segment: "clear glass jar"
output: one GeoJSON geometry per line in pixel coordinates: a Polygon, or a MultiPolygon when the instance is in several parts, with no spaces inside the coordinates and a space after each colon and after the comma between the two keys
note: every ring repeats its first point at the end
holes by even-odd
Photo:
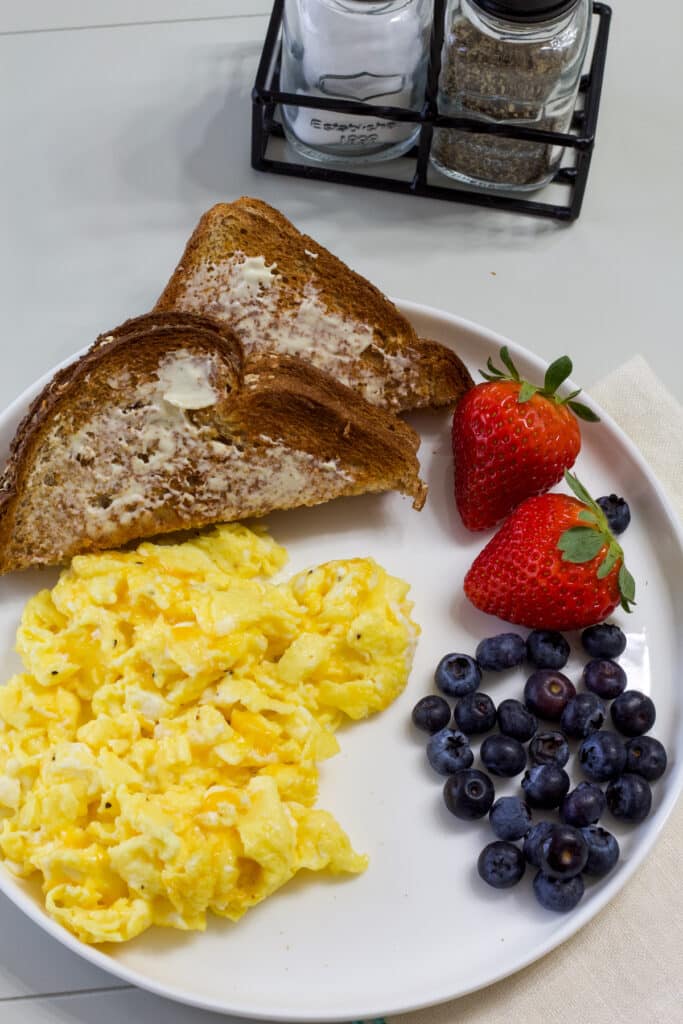
{"type": "MultiPolygon", "coordinates": [[[[424,98],[432,8],[431,0],[285,0],[280,86],[283,91],[305,95],[342,99],[420,110],[424,98]]],[[[282,114],[286,137],[297,153],[314,160],[338,163],[375,162],[394,158],[411,148],[419,131],[419,125],[366,116],[342,114],[310,108],[285,106],[282,114]]]]}
{"type": "MultiPolygon", "coordinates": [[[[589,39],[591,0],[448,0],[438,102],[442,114],[566,133],[570,125],[589,39]]],[[[432,164],[443,174],[477,188],[523,192],[538,189],[550,181],[560,165],[564,148],[540,143],[449,129],[435,130],[431,154],[432,164]]]]}

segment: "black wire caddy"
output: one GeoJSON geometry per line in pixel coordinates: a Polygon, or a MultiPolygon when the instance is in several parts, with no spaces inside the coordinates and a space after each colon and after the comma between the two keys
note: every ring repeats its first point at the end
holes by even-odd
{"type": "Polygon", "coordinates": [[[577,101],[569,130],[565,133],[444,115],[438,111],[437,95],[444,33],[446,0],[435,0],[424,102],[420,111],[347,100],[282,92],[279,87],[281,33],[285,0],[275,0],[268,27],[252,93],[252,132],[251,165],[257,170],[309,179],[463,203],[571,222],[579,217],[585,192],[595,140],[612,10],[606,3],[592,2],[592,34],[594,41],[588,69],[581,79],[577,101]],[[564,147],[564,161],[550,182],[567,189],[567,201],[563,203],[541,201],[460,186],[435,184],[429,172],[429,158],[433,133],[437,126],[564,147]],[[360,170],[341,169],[310,162],[276,159],[268,155],[270,141],[284,139],[284,131],[277,115],[280,104],[420,124],[417,144],[398,161],[415,167],[410,177],[398,178],[378,173],[377,166],[360,170]]]}

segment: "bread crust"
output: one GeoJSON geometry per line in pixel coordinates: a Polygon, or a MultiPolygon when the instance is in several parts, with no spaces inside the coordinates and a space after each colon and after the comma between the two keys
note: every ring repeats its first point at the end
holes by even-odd
{"type": "MultiPolygon", "coordinates": [[[[188,242],[180,262],[156,304],[156,312],[186,309],[224,319],[245,343],[248,360],[252,353],[239,311],[222,306],[217,297],[222,282],[230,292],[225,269],[241,258],[262,258],[265,267],[276,267],[279,280],[276,307],[268,312],[268,329],[257,342],[260,350],[286,351],[292,339],[284,339],[282,328],[313,295],[324,313],[349,325],[361,325],[367,329],[367,344],[360,341],[350,355],[342,334],[338,341],[341,359],[334,361],[331,352],[323,352],[318,338],[298,348],[297,356],[328,370],[346,384],[361,391],[371,403],[396,411],[454,405],[474,383],[466,367],[452,350],[436,342],[419,339],[410,323],[379,289],[351,269],[312,238],[299,232],[280,212],[259,199],[243,197],[232,203],[215,205],[202,216],[188,242]]],[[[270,287],[259,295],[261,313],[273,297],[270,287]]]]}
{"type": "MultiPolygon", "coordinates": [[[[9,460],[0,481],[0,573],[35,565],[57,564],[80,552],[120,546],[144,536],[262,514],[275,509],[315,504],[339,495],[396,489],[412,496],[417,509],[424,504],[426,489],[418,477],[418,437],[410,427],[301,360],[271,355],[251,363],[246,374],[241,343],[227,327],[191,314],[151,314],[131,320],[100,337],[83,357],[58,372],[32,404],[12,440],[9,460]],[[89,479],[83,468],[81,436],[116,460],[124,449],[140,445],[150,416],[158,419],[165,402],[156,397],[164,361],[180,356],[209,367],[216,400],[204,408],[173,409],[176,464],[152,451],[154,469],[139,478],[149,485],[148,503],[154,505],[154,515],[144,508],[123,510],[118,521],[110,522],[98,511],[106,526],[106,536],[86,532],[89,495],[79,493],[63,513],[64,494],[77,487],[85,488],[89,479]],[[195,452],[213,452],[209,465],[226,474],[228,496],[218,495],[217,502],[199,501],[207,482],[186,469],[186,451],[177,452],[184,430],[195,452]],[[110,413],[123,423],[123,410],[136,421],[116,450],[116,437],[99,437],[94,426],[110,413]],[[282,502],[274,501],[272,479],[263,468],[268,465],[285,476],[290,463],[302,483],[294,495],[284,479],[282,502]],[[233,488],[230,473],[221,460],[220,445],[225,445],[240,480],[233,488]],[[86,517],[80,533],[75,518],[86,517]],[[240,461],[236,448],[247,452],[240,461]]],[[[106,477],[100,460],[91,472],[106,477]]]]}

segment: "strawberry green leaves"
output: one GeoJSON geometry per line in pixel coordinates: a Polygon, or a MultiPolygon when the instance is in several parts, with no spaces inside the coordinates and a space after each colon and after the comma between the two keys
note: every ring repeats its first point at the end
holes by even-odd
{"type": "Polygon", "coordinates": [[[538,393],[539,389],[533,385],[526,381],[523,381],[517,399],[519,404],[529,401],[534,394],[538,393]]]}
{"type": "Polygon", "coordinates": [[[586,506],[577,516],[585,525],[572,527],[561,534],[557,546],[562,552],[563,561],[579,564],[594,560],[605,548],[605,553],[596,573],[598,579],[603,580],[619,562],[618,583],[622,608],[627,612],[631,611],[631,605],[635,603],[635,581],[625,565],[623,551],[611,532],[606,518],[601,508],[593,499],[577,477],[565,470],[564,477],[565,481],[575,495],[586,506]]]}
{"type": "Polygon", "coordinates": [[[619,571],[618,581],[621,598],[621,606],[627,612],[631,611],[630,605],[635,603],[635,581],[623,562],[619,571]]]}
{"type": "Polygon", "coordinates": [[[597,529],[587,526],[580,526],[568,529],[561,536],[558,542],[558,547],[563,553],[563,560],[577,564],[589,561],[597,556],[605,544],[605,539],[597,529]]]}
{"type": "Polygon", "coordinates": [[[518,372],[509,353],[507,346],[502,346],[500,353],[500,357],[505,366],[514,380],[520,380],[518,372]]]}
{"type": "Polygon", "coordinates": [[[503,346],[500,351],[500,357],[508,372],[507,374],[493,364],[492,357],[488,357],[487,364],[488,374],[484,371],[480,370],[481,376],[488,380],[512,380],[518,382],[522,380],[510,356],[507,346],[503,346]]]}
{"type": "Polygon", "coordinates": [[[571,374],[573,367],[571,360],[568,356],[562,356],[549,365],[545,375],[543,393],[547,395],[553,395],[564,382],[571,374]]]}
{"type": "Polygon", "coordinates": [[[614,546],[610,546],[606,555],[598,569],[597,576],[600,580],[604,578],[611,572],[619,557],[619,552],[615,550],[614,546]]]}
{"type": "MultiPolygon", "coordinates": [[[[600,508],[588,492],[575,475],[571,475],[567,470],[564,475],[565,481],[578,499],[587,505],[593,516],[596,523],[600,522],[601,517],[604,518],[604,514],[600,508]]],[[[580,517],[585,518],[586,513],[582,512],[580,517]]]]}
{"type": "Polygon", "coordinates": [[[571,400],[565,400],[565,402],[578,418],[588,422],[599,422],[600,417],[587,406],[585,404],[571,400]]]}
{"type": "Polygon", "coordinates": [[[486,381],[510,380],[520,384],[520,388],[517,399],[518,403],[523,404],[537,394],[554,401],[560,405],[567,405],[578,418],[590,422],[596,422],[600,419],[588,406],[575,400],[581,389],[574,391],[562,399],[556,392],[572,373],[573,365],[569,356],[562,356],[550,364],[546,371],[543,385],[539,386],[522,379],[511,357],[507,346],[503,346],[500,351],[500,358],[508,373],[495,366],[491,358],[487,360],[487,372],[479,371],[486,381]]]}

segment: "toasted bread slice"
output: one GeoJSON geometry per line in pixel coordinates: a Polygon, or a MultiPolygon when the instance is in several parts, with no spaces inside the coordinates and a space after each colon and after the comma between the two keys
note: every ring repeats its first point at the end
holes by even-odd
{"type": "Polygon", "coordinates": [[[426,491],[418,476],[418,438],[413,429],[303,361],[280,355],[252,361],[245,376],[241,345],[229,329],[190,314],[150,315],[133,320],[100,338],[81,359],[59,372],[34,402],[13,440],[9,461],[0,482],[0,572],[61,563],[77,553],[116,547],[141,537],[266,514],[273,510],[315,505],[340,496],[396,489],[413,497],[416,509],[423,505],[426,491]]]}
{"type": "Polygon", "coordinates": [[[296,356],[327,372],[346,385],[358,390],[371,404],[397,411],[454,404],[473,383],[468,370],[454,352],[439,343],[418,339],[410,323],[381,292],[312,239],[300,233],[282,214],[260,200],[244,197],[232,203],[216,205],[201,218],[172,277],[156,305],[155,311],[186,310],[219,319],[233,328],[242,343],[248,360],[267,351],[296,356]]]}

